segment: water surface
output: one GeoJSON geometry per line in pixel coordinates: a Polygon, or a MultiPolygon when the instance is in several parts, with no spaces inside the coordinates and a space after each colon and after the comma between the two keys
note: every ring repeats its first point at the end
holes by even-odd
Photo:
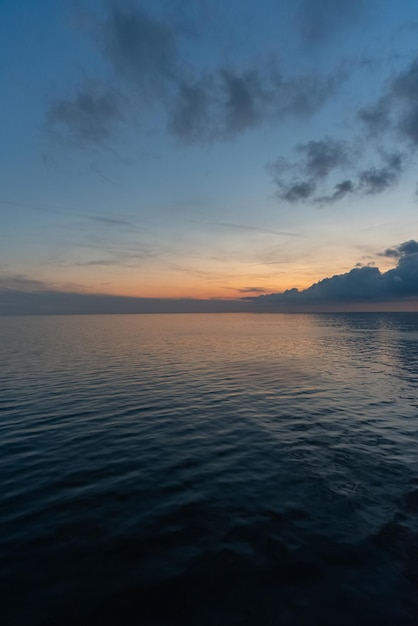
{"type": "Polygon", "coordinates": [[[2,483],[0,518],[0,591],[8,625],[135,624],[143,626],[232,625],[418,625],[418,316],[413,314],[285,315],[217,314],[203,315],[74,316],[0,318],[0,468],[2,483]]]}

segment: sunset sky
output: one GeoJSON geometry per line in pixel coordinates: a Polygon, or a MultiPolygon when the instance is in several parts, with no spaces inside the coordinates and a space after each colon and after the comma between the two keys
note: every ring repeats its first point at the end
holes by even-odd
{"type": "Polygon", "coordinates": [[[418,111],[418,5],[408,0],[161,0],[108,2],[99,0],[0,0],[0,69],[3,87],[0,102],[0,313],[32,312],[33,303],[43,301],[44,312],[58,297],[68,302],[99,302],[119,301],[102,295],[160,299],[170,311],[170,300],[230,300],[230,310],[266,304],[306,306],[333,302],[350,310],[353,302],[391,302],[395,308],[413,309],[418,292],[418,205],[417,187],[418,111]]]}

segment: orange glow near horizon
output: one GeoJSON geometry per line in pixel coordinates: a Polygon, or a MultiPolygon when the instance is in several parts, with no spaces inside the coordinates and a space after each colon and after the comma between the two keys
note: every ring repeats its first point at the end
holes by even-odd
{"type": "Polygon", "coordinates": [[[85,293],[105,294],[130,297],[171,298],[191,298],[200,299],[225,298],[230,299],[260,293],[282,292],[295,287],[301,290],[306,288],[319,279],[316,275],[307,275],[302,268],[297,272],[288,275],[281,272],[279,277],[270,271],[262,273],[251,272],[246,275],[239,273],[211,274],[193,275],[176,272],[150,271],[146,273],[132,270],[127,273],[120,269],[104,272],[101,267],[99,271],[93,271],[68,273],[64,277],[62,271],[59,277],[51,275],[44,277],[65,291],[81,291],[85,293]]]}
{"type": "MultiPolygon", "coordinates": [[[[205,299],[238,299],[243,297],[262,294],[279,293],[295,288],[302,291],[315,283],[336,274],[343,274],[351,270],[356,264],[352,255],[341,252],[341,256],[333,258],[331,270],[328,253],[319,248],[313,254],[300,260],[272,263],[253,263],[237,261],[223,262],[212,259],[179,258],[178,262],[149,261],[141,266],[106,265],[62,266],[53,267],[43,271],[40,279],[54,289],[74,292],[144,298],[205,299]]],[[[380,270],[384,272],[395,264],[392,259],[377,259],[380,270]]]]}

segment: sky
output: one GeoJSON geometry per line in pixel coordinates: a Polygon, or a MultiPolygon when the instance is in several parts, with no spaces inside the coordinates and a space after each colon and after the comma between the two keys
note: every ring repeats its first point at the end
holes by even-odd
{"type": "Polygon", "coordinates": [[[418,197],[417,193],[418,107],[418,6],[408,0],[193,0],[18,0],[0,0],[0,73],[3,85],[0,106],[0,314],[35,313],[290,310],[418,310],[418,197]]]}

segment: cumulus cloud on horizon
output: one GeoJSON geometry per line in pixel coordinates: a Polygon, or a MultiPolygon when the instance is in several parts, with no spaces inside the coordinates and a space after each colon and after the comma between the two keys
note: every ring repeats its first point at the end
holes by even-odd
{"type": "Polygon", "coordinates": [[[322,302],[347,302],[360,301],[367,302],[393,300],[400,300],[413,297],[418,297],[418,241],[412,240],[386,250],[380,255],[392,258],[397,258],[397,266],[383,273],[376,267],[369,265],[354,268],[347,273],[325,278],[305,289],[300,291],[295,288],[286,290],[282,293],[274,293],[246,298],[253,302],[263,305],[298,304],[306,304],[322,302]]]}

